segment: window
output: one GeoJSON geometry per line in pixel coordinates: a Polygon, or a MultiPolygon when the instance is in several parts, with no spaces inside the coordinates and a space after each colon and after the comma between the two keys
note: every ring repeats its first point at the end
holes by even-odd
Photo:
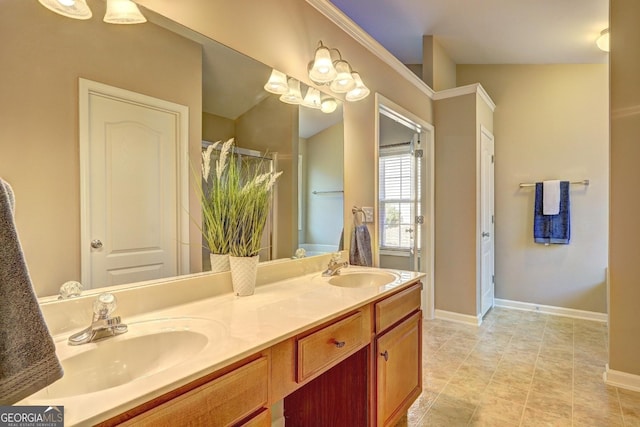
{"type": "Polygon", "coordinates": [[[416,194],[420,194],[420,189],[415,189],[416,181],[416,163],[411,153],[409,144],[404,144],[400,146],[388,147],[381,147],[379,161],[379,212],[381,236],[380,241],[381,249],[402,250],[410,250],[413,246],[413,232],[415,228],[414,223],[416,211],[420,212],[419,199],[416,199],[416,194]]]}

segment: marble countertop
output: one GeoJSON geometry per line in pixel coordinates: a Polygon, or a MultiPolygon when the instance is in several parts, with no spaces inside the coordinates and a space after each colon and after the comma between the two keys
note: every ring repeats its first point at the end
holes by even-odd
{"type": "MultiPolygon", "coordinates": [[[[63,397],[55,384],[18,403],[24,405],[65,406],[65,425],[90,425],[105,420],[239,360],[272,346],[295,335],[389,294],[424,276],[424,273],[395,270],[386,270],[396,273],[397,279],[391,283],[378,287],[348,288],[333,286],[318,272],[288,279],[256,287],[255,295],[247,297],[238,297],[230,293],[121,319],[129,326],[129,332],[100,342],[75,346],[67,345],[68,332],[54,336],[58,355],[64,366],[67,359],[87,351],[99,352],[101,347],[139,336],[142,329],[150,324],[165,330],[191,330],[208,335],[208,341],[204,347],[193,350],[185,349],[191,354],[168,367],[160,366],[142,376],[107,389],[63,397]]],[[[65,366],[65,376],[74,374],[65,366]]],[[[362,267],[349,267],[352,272],[362,267]]],[[[105,370],[118,369],[104,366],[105,370]]]]}

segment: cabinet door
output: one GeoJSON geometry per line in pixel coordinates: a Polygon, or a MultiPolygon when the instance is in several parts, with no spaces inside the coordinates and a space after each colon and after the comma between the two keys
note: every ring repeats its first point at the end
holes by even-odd
{"type": "Polygon", "coordinates": [[[392,425],[404,414],[415,399],[421,392],[421,312],[418,311],[397,326],[378,338],[376,342],[377,356],[376,360],[377,370],[377,426],[383,426],[392,425]]]}

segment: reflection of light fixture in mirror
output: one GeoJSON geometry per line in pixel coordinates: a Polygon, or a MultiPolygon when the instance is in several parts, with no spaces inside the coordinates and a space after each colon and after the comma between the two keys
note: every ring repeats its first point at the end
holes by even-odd
{"type": "Polygon", "coordinates": [[[309,65],[309,71],[308,69],[309,78],[314,82],[318,84],[324,84],[329,83],[334,80],[338,73],[334,67],[329,48],[323,45],[320,40],[319,46],[316,50],[313,61],[309,65]]]}
{"type": "Polygon", "coordinates": [[[320,109],[321,107],[321,99],[320,92],[317,88],[309,87],[305,96],[301,104],[302,105],[309,108],[320,109]]]}
{"type": "Polygon", "coordinates": [[[71,18],[84,20],[92,18],[92,13],[85,0],[39,0],[40,4],[52,11],[61,15],[71,18]]]}
{"type": "Polygon", "coordinates": [[[335,67],[338,73],[335,79],[331,82],[330,87],[331,90],[336,93],[345,93],[355,88],[356,84],[354,79],[351,74],[351,68],[349,64],[345,61],[341,59],[335,62],[335,67]]]}
{"type": "Polygon", "coordinates": [[[600,36],[597,38],[596,43],[598,47],[602,50],[606,52],[610,52],[610,39],[609,28],[606,29],[601,31],[600,36]]]}
{"type": "Polygon", "coordinates": [[[269,92],[282,95],[288,92],[289,88],[287,81],[287,76],[283,73],[275,69],[273,69],[269,78],[268,82],[265,84],[264,89],[269,92]]]}
{"type": "Polygon", "coordinates": [[[348,91],[345,97],[346,101],[356,101],[361,100],[365,98],[370,94],[370,90],[365,86],[358,72],[352,72],[352,76],[356,84],[352,90],[348,91]]]}
{"type": "Polygon", "coordinates": [[[279,99],[283,102],[291,104],[302,104],[302,98],[300,88],[300,83],[297,79],[289,78],[288,81],[288,89],[287,93],[281,95],[279,99]]]}
{"type": "Polygon", "coordinates": [[[337,103],[335,99],[326,95],[322,95],[321,107],[321,111],[324,113],[331,113],[335,111],[337,107],[337,103]]]}
{"type": "Polygon", "coordinates": [[[135,3],[130,0],[107,0],[107,9],[103,20],[107,23],[116,24],[137,24],[147,22],[146,18],[142,14],[135,3]]]}

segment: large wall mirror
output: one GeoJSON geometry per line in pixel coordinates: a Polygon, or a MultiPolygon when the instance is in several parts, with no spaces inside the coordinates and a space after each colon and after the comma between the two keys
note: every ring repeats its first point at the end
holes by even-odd
{"type": "MultiPolygon", "coordinates": [[[[0,36],[3,41],[4,65],[0,72],[3,101],[0,113],[0,176],[12,185],[16,198],[16,224],[35,288],[39,297],[56,295],[62,282],[81,279],[81,222],[88,213],[81,208],[82,175],[80,169],[79,79],[86,79],[188,107],[188,159],[199,168],[201,148],[209,142],[234,138],[237,146],[257,155],[267,155],[276,159],[275,168],[284,172],[274,196],[274,208],[269,240],[271,247],[264,251],[263,262],[292,257],[298,247],[305,247],[308,255],[337,250],[342,230],[343,206],[342,192],[343,130],[341,105],[331,114],[283,103],[262,89],[271,71],[269,67],[175,23],[147,9],[141,8],[149,23],[128,26],[103,23],[105,4],[102,0],[88,0],[94,17],[85,21],[68,19],[50,12],[35,1],[5,0],[0,5],[0,36]]],[[[206,259],[197,225],[199,216],[197,200],[191,195],[187,206],[177,206],[196,220],[189,223],[188,261],[177,272],[166,276],[206,271],[206,259]]],[[[193,176],[190,170],[190,189],[193,184],[193,176]]]]}

